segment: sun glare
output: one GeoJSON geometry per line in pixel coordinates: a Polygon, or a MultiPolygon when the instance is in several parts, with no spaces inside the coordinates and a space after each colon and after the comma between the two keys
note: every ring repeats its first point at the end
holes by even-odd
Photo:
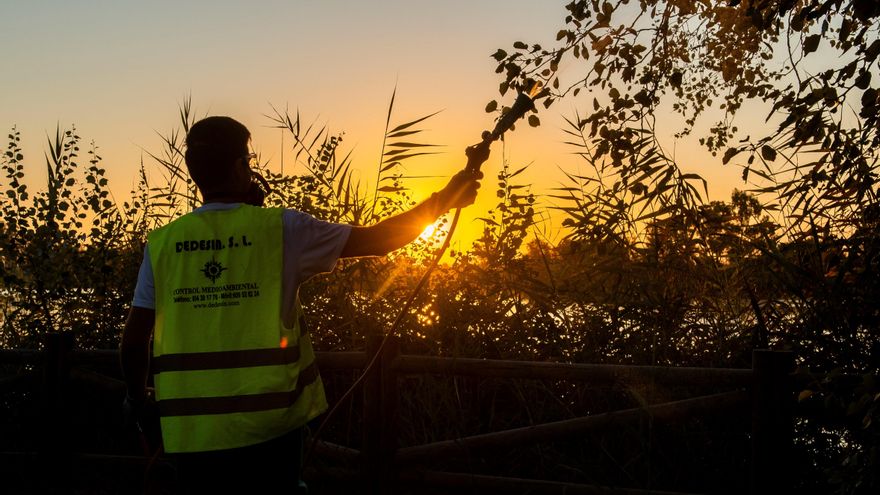
{"type": "Polygon", "coordinates": [[[432,223],[432,224],[428,225],[423,231],[419,237],[425,240],[426,240],[430,239],[436,230],[436,225],[432,223]]]}

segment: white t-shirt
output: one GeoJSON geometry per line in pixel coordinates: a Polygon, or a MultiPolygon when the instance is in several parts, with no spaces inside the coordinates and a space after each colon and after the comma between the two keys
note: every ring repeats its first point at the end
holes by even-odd
{"type": "MultiPolygon", "coordinates": [[[[283,242],[282,315],[291,315],[300,285],[314,275],[332,271],[348,239],[351,229],[349,225],[331,223],[319,220],[305,213],[290,209],[285,209],[282,215],[283,242]]],[[[147,244],[144,251],[144,256],[139,272],[132,305],[140,308],[155,309],[155,294],[153,272],[147,244]]],[[[208,203],[194,210],[191,215],[206,211],[233,209],[241,203],[208,203]]]]}

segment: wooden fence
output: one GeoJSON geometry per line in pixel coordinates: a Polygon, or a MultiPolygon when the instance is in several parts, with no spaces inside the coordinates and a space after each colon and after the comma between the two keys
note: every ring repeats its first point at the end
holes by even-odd
{"type": "MultiPolygon", "coordinates": [[[[751,494],[785,493],[791,484],[793,388],[790,378],[795,364],[791,352],[755,350],[752,369],[733,369],[555,363],[432,357],[399,354],[399,339],[391,337],[382,346],[381,338],[368,340],[366,352],[316,353],[321,371],[362,370],[379,350],[378,365],[370,369],[362,385],[363,435],[360,450],[319,440],[314,453],[329,461],[336,460],[360,466],[358,471],[327,468],[311,475],[346,480],[360,487],[358,493],[391,494],[423,487],[446,488],[455,493],[671,495],[675,492],[580,484],[558,481],[434,471],[425,468],[435,461],[464,452],[488,454],[517,447],[568,439],[581,434],[649,419],[658,422],[705,416],[735,408],[751,413],[750,440],[752,447],[750,480],[751,494]],[[399,382],[402,377],[420,374],[585,382],[595,385],[611,385],[619,382],[724,387],[731,391],[494,432],[414,446],[398,447],[399,382]]],[[[51,334],[43,350],[0,350],[0,363],[42,366],[41,404],[46,420],[64,415],[63,388],[71,379],[86,381],[109,392],[122,393],[123,382],[76,367],[81,363],[113,365],[119,361],[117,350],[73,350],[70,335],[51,334]]],[[[0,463],[11,460],[48,463],[47,469],[58,469],[102,463],[142,464],[150,462],[146,457],[99,455],[74,452],[73,446],[53,443],[53,422],[46,421],[39,452],[0,452],[0,463]]],[[[0,377],[0,394],[16,381],[18,377],[0,377]]]]}

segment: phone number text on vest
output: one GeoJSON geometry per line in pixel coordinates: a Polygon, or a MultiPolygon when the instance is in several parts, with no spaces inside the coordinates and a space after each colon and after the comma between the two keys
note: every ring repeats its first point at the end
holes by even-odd
{"type": "Polygon", "coordinates": [[[241,304],[241,300],[260,297],[259,285],[255,282],[246,283],[226,284],[222,285],[180,288],[174,290],[172,294],[174,304],[193,304],[194,309],[228,306],[236,306],[241,304]]]}

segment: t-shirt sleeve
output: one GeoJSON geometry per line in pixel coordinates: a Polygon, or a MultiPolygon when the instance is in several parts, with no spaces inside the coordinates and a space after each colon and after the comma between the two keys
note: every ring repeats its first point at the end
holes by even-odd
{"type": "Polygon", "coordinates": [[[152,267],[148,249],[148,246],[145,246],[144,253],[144,257],[138,273],[138,277],[134,292],[132,306],[150,309],[155,309],[155,300],[154,279],[152,267]]]}
{"type": "Polygon", "coordinates": [[[319,220],[305,213],[294,210],[285,210],[283,215],[285,258],[285,276],[297,286],[316,274],[332,271],[348,239],[351,229],[349,225],[331,223],[319,220]]]}

